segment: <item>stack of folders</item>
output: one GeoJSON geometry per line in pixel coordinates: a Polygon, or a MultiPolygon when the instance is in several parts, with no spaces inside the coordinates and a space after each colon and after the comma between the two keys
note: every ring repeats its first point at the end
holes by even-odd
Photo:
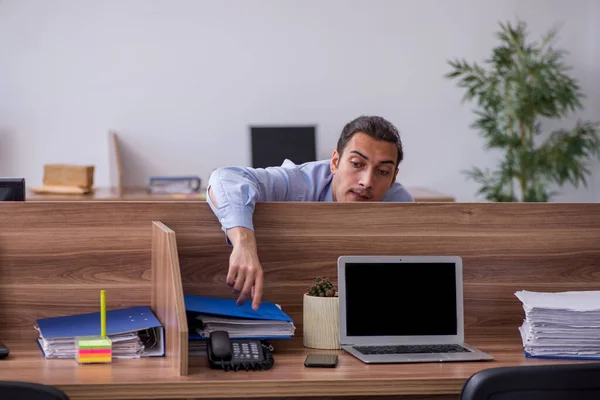
{"type": "Polygon", "coordinates": [[[522,302],[526,317],[520,329],[525,355],[534,358],[596,359],[600,359],[600,291],[576,291],[552,293],[521,291],[514,293],[522,302]]]}
{"type": "Polygon", "coordinates": [[[178,176],[176,177],[149,177],[148,190],[150,193],[163,194],[187,194],[200,192],[201,180],[198,176],[178,176]]]}
{"type": "MultiPolygon", "coordinates": [[[[112,341],[112,358],[134,358],[164,356],[164,328],[148,306],[138,306],[129,308],[110,310],[106,312],[106,329],[107,335],[112,341]]],[[[75,358],[75,338],[79,336],[97,336],[101,334],[100,312],[41,319],[37,321],[36,329],[39,333],[38,344],[44,356],[49,359],[68,359],[75,358]]]]}
{"type": "Polygon", "coordinates": [[[200,296],[184,295],[189,332],[189,354],[205,354],[206,348],[206,340],[212,332],[219,330],[226,330],[231,338],[254,339],[289,339],[294,335],[295,327],[291,318],[276,304],[269,302],[262,302],[257,311],[252,310],[250,300],[241,305],[237,305],[235,299],[230,299],[200,296]]]}

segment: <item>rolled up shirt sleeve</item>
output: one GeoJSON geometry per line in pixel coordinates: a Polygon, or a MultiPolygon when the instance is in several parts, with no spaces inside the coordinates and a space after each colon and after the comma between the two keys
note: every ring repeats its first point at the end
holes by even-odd
{"type": "Polygon", "coordinates": [[[253,218],[256,203],[266,201],[284,201],[290,198],[290,183],[293,179],[294,171],[281,167],[272,167],[264,169],[258,169],[238,167],[225,167],[215,170],[210,176],[207,191],[207,201],[218,219],[224,231],[236,227],[244,227],[254,231],[253,218]],[[212,202],[208,193],[211,187],[218,207],[212,202]]]}

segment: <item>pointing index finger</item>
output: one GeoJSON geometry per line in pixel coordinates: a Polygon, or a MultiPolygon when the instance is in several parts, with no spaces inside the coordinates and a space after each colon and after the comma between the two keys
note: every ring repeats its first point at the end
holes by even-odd
{"type": "Polygon", "coordinates": [[[260,270],[256,272],[254,288],[254,293],[252,305],[253,310],[257,311],[259,307],[261,302],[263,291],[263,274],[262,270],[260,270]]]}

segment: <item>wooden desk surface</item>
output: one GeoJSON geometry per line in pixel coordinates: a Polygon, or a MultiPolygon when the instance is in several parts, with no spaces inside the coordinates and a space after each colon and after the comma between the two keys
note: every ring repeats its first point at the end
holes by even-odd
{"type": "Polygon", "coordinates": [[[35,343],[19,341],[6,341],[12,353],[9,359],[0,361],[0,375],[7,380],[22,380],[51,384],[65,391],[72,400],[83,399],[154,399],[239,397],[244,398],[311,396],[408,396],[402,398],[420,398],[424,395],[442,395],[444,399],[457,398],[464,383],[474,372],[493,367],[523,365],[555,364],[562,361],[551,360],[525,359],[521,344],[516,340],[504,345],[497,340],[472,340],[468,342],[496,357],[494,361],[478,362],[429,363],[407,364],[365,364],[342,351],[326,351],[303,348],[298,337],[289,342],[276,342],[275,365],[270,371],[226,372],[208,368],[206,356],[190,356],[190,371],[188,376],[177,376],[166,364],[162,358],[135,360],[114,360],[113,365],[88,365],[80,366],[73,360],[44,360],[35,343]],[[339,367],[332,369],[306,368],[302,364],[307,354],[314,352],[339,353],[339,367]]]}
{"type": "MultiPolygon", "coordinates": [[[[123,196],[118,196],[115,190],[108,188],[97,188],[92,193],[83,195],[79,194],[41,194],[28,191],[26,201],[195,201],[206,201],[205,191],[195,194],[186,195],[184,194],[151,194],[147,192],[145,188],[137,188],[133,187],[124,189],[123,196]]],[[[453,196],[429,189],[421,187],[406,188],[413,196],[416,202],[453,202],[456,200],[453,196]]]]}

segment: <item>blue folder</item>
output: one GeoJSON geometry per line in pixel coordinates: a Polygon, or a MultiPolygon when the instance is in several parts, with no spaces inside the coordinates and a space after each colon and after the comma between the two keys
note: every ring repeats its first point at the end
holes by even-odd
{"type": "MultiPolygon", "coordinates": [[[[100,335],[101,331],[100,320],[100,312],[91,313],[41,319],[37,321],[38,326],[41,334],[45,339],[67,338],[77,336],[89,336],[100,335]]],[[[160,327],[163,327],[149,307],[145,306],[137,306],[128,308],[111,310],[106,312],[106,327],[107,335],[112,335],[131,332],[160,327]]]]}
{"type": "Polygon", "coordinates": [[[201,296],[184,295],[184,299],[186,311],[229,317],[268,320],[293,322],[291,318],[278,307],[275,303],[269,302],[262,302],[258,310],[254,311],[251,307],[251,301],[247,301],[242,305],[237,305],[235,299],[231,299],[201,296]]]}
{"type": "Polygon", "coordinates": [[[563,355],[533,355],[526,351],[524,351],[525,357],[528,358],[551,359],[577,360],[600,360],[600,356],[589,356],[581,355],[583,356],[563,355]]]}
{"type": "MultiPolygon", "coordinates": [[[[235,299],[222,298],[202,296],[185,295],[184,296],[185,309],[188,314],[188,319],[193,318],[193,314],[206,314],[223,317],[260,320],[281,321],[293,324],[293,320],[274,303],[270,302],[262,302],[258,310],[254,311],[251,306],[251,301],[247,301],[242,305],[237,305],[235,299]]],[[[188,321],[190,325],[189,339],[196,340],[207,339],[195,330],[193,321],[188,321]]],[[[267,339],[290,339],[292,336],[268,336],[263,335],[250,337],[252,338],[267,339]]]]}
{"type": "MultiPolygon", "coordinates": [[[[164,356],[164,328],[152,311],[149,306],[136,306],[127,308],[110,310],[106,311],[106,330],[107,336],[115,335],[133,332],[145,332],[153,330],[156,332],[156,338],[157,342],[149,356],[164,356]]],[[[97,336],[101,334],[100,312],[90,313],[40,319],[36,321],[41,337],[47,340],[58,339],[70,339],[79,336],[97,336]]]]}

